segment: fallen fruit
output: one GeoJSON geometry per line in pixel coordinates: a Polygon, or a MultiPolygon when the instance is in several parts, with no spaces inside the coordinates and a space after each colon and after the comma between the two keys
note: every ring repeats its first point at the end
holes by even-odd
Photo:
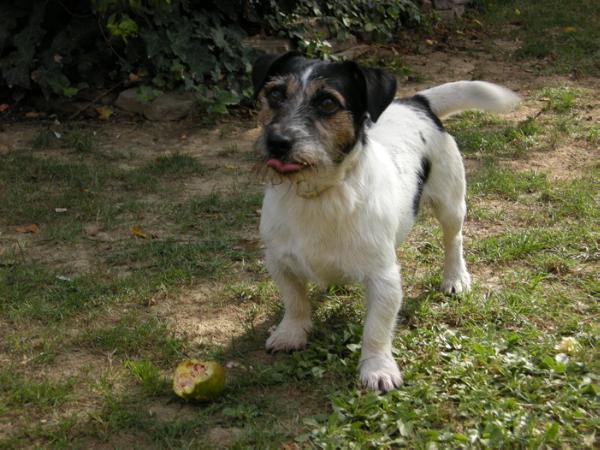
{"type": "Polygon", "coordinates": [[[173,379],[173,391],[180,397],[189,400],[195,400],[204,401],[213,399],[221,393],[225,385],[225,373],[223,368],[219,363],[212,361],[201,361],[194,359],[181,362],[177,367],[173,379]]]}

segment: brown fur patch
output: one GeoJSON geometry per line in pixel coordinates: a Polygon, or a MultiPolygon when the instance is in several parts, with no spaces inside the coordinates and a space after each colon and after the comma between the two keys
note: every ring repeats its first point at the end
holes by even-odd
{"type": "Polygon", "coordinates": [[[300,88],[300,86],[296,78],[290,75],[285,77],[276,77],[267,83],[265,85],[259,96],[261,103],[261,110],[259,111],[258,118],[260,124],[264,126],[271,121],[273,114],[272,108],[270,106],[267,99],[267,95],[271,90],[284,87],[285,92],[288,99],[296,95],[300,88]]]}
{"type": "Polygon", "coordinates": [[[319,92],[325,92],[334,97],[344,108],[346,105],[346,101],[342,94],[333,88],[327,85],[326,81],[321,79],[317,79],[309,83],[306,89],[306,96],[311,98],[319,92]]]}
{"type": "Polygon", "coordinates": [[[257,118],[259,122],[263,127],[269,123],[272,119],[273,115],[273,112],[265,98],[263,99],[261,101],[261,108],[258,114],[257,118]]]}
{"type": "Polygon", "coordinates": [[[284,87],[286,94],[287,98],[291,98],[300,90],[300,86],[297,79],[293,75],[282,77],[276,77],[266,83],[264,88],[262,92],[262,96],[266,96],[271,90],[278,88],[284,87]]]}
{"type": "Polygon", "coordinates": [[[316,125],[323,141],[327,143],[325,147],[333,149],[343,153],[348,147],[354,144],[356,138],[354,130],[353,118],[350,112],[346,110],[340,110],[335,114],[318,121],[316,125]]]}

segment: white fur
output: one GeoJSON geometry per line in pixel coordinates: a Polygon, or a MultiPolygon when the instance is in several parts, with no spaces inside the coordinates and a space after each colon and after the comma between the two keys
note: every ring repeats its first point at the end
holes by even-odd
{"type": "Polygon", "coordinates": [[[511,111],[519,102],[520,98],[517,94],[502,86],[482,81],[456,81],[428,89],[418,93],[428,98],[432,110],[438,117],[443,118],[458,112],[471,109],[477,109],[490,112],[495,112],[499,113],[511,111]]]}
{"type": "MultiPolygon", "coordinates": [[[[306,282],[311,281],[323,286],[333,283],[357,281],[365,284],[368,310],[364,328],[359,374],[361,382],[368,388],[386,391],[399,386],[402,381],[399,369],[392,356],[392,340],[397,315],[402,303],[400,271],[396,256],[396,246],[405,239],[414,222],[413,202],[418,189],[418,173],[423,158],[428,158],[431,164],[429,177],[423,188],[421,200],[431,204],[443,230],[445,254],[442,288],[444,292],[462,292],[470,289],[470,277],[463,257],[462,244],[462,225],[465,212],[465,179],[462,159],[453,137],[438,128],[424,113],[402,103],[393,102],[383,113],[376,124],[368,130],[367,144],[355,149],[358,154],[355,165],[345,172],[338,184],[319,191],[319,195],[313,198],[300,197],[290,182],[267,186],[262,209],[260,232],[266,246],[266,265],[281,293],[285,309],[282,321],[266,342],[268,350],[291,350],[305,347],[312,322],[309,302],[306,295],[306,282]]],[[[436,112],[444,114],[468,107],[499,111],[514,101],[514,94],[503,88],[482,82],[459,82],[447,84],[421,92],[429,101],[436,112]]]]}

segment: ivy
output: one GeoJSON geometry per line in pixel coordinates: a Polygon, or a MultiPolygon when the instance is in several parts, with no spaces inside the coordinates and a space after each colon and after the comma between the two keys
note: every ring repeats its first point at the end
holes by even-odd
{"type": "Polygon", "coordinates": [[[295,46],[309,56],[327,56],[332,50],[320,29],[327,28],[327,35],[342,38],[348,35],[370,34],[372,39],[391,40],[402,26],[419,21],[418,10],[412,0],[355,0],[341,1],[300,0],[292,2],[269,0],[211,0],[200,2],[189,0],[49,0],[42,2],[34,0],[6,0],[0,3],[0,88],[7,87],[12,90],[12,98],[17,100],[31,93],[40,92],[48,99],[54,96],[74,97],[86,89],[109,89],[120,83],[138,83],[146,94],[174,90],[194,91],[202,105],[210,112],[223,113],[231,106],[251,97],[249,75],[255,52],[242,44],[248,34],[260,31],[289,38],[295,46]]]}

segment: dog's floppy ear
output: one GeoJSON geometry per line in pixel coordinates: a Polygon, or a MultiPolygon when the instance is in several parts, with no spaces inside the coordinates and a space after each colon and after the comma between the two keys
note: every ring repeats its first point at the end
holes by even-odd
{"type": "Polygon", "coordinates": [[[254,95],[256,97],[270,77],[281,69],[284,63],[293,57],[300,56],[298,52],[289,52],[282,55],[278,55],[266,54],[259,57],[254,63],[252,69],[252,81],[254,89],[254,95]]]}
{"type": "Polygon", "coordinates": [[[381,114],[393,100],[396,92],[396,79],[393,75],[378,69],[366,68],[357,66],[362,73],[365,80],[366,88],[367,109],[372,121],[375,122],[381,114]]]}

